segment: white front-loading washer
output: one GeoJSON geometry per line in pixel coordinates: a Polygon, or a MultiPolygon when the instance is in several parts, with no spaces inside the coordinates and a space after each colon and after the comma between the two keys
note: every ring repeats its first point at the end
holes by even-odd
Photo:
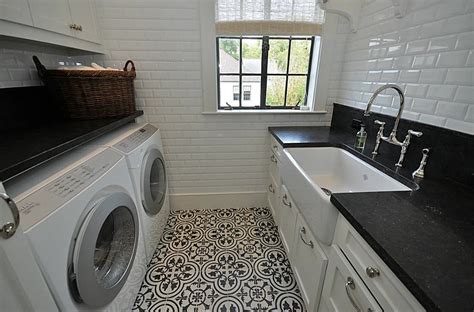
{"type": "Polygon", "coordinates": [[[111,147],[125,156],[133,183],[138,202],[140,206],[139,213],[143,226],[147,264],[151,259],[155,251],[157,245],[162,235],[169,215],[170,209],[166,168],[161,137],[159,129],[149,123],[143,124],[129,124],[116,131],[102,137],[92,142],[92,145],[106,146],[111,147]]]}
{"type": "Polygon", "coordinates": [[[51,166],[39,168],[12,182],[11,191],[26,189],[21,183],[27,184],[41,176],[50,176],[45,181],[15,197],[20,213],[20,224],[28,239],[38,264],[56,303],[61,311],[99,310],[104,311],[125,311],[131,309],[146,272],[146,259],[143,236],[132,182],[128,173],[128,166],[123,156],[109,148],[89,147],[52,162],[51,166]],[[67,165],[66,169],[56,170],[67,165]],[[77,160],[78,155],[84,156],[77,160]]]}

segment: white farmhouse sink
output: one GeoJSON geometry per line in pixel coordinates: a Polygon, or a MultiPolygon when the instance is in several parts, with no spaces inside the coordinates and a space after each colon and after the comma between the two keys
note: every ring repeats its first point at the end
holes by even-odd
{"type": "Polygon", "coordinates": [[[330,245],[332,241],[338,212],[330,201],[330,193],[365,192],[398,191],[410,191],[411,189],[348,152],[338,148],[326,147],[319,147],[315,148],[289,148],[284,150],[280,168],[281,177],[296,204],[314,233],[321,242],[330,245]]]}

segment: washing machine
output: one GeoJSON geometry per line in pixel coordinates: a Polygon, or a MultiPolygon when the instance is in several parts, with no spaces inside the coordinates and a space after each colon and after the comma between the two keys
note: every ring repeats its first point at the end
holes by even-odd
{"type": "Polygon", "coordinates": [[[161,138],[159,129],[148,123],[144,123],[138,124],[132,123],[121,128],[90,143],[92,145],[105,146],[110,147],[125,156],[133,183],[137,200],[140,206],[139,213],[143,226],[147,264],[151,260],[157,245],[161,237],[169,215],[170,209],[166,168],[161,138]]]}
{"type": "Polygon", "coordinates": [[[130,311],[146,272],[146,254],[136,199],[126,160],[121,154],[109,148],[95,147],[87,147],[71,153],[18,177],[6,186],[10,194],[17,194],[15,200],[20,211],[20,225],[27,237],[36,260],[55,302],[61,311],[130,311]]]}

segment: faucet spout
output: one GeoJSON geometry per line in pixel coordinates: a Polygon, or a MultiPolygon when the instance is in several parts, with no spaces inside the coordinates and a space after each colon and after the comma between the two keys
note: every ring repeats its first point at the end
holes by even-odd
{"type": "Polygon", "coordinates": [[[371,106],[380,93],[385,90],[390,88],[396,90],[399,96],[400,101],[399,110],[395,121],[394,126],[387,140],[389,142],[396,145],[401,145],[401,144],[396,137],[398,127],[404,107],[405,98],[404,97],[403,90],[398,86],[394,84],[386,84],[377,89],[370,98],[366,108],[364,112],[364,116],[366,117],[370,115],[371,106]]]}

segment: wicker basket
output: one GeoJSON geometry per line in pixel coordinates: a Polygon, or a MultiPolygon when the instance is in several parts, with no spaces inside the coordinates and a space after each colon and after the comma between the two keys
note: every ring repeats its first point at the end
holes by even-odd
{"type": "Polygon", "coordinates": [[[44,67],[36,56],[32,56],[37,69],[39,76],[44,83],[55,100],[64,113],[65,117],[73,119],[94,119],[118,117],[130,115],[135,112],[135,102],[133,81],[136,76],[135,67],[132,61],[128,60],[125,65],[123,71],[103,70],[48,70],[44,67]],[[130,63],[132,70],[127,70],[130,63]]]}

